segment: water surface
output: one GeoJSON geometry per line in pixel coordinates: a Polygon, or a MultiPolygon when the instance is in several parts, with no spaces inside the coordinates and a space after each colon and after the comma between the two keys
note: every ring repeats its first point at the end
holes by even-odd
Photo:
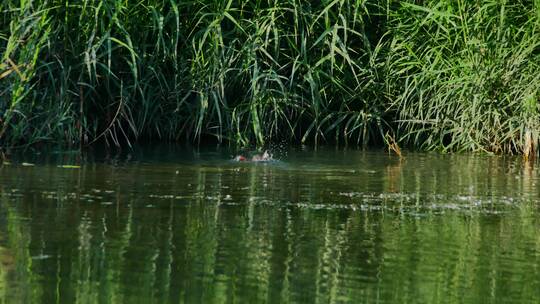
{"type": "Polygon", "coordinates": [[[14,157],[9,165],[0,166],[0,302],[11,303],[265,303],[537,303],[540,299],[540,234],[538,169],[532,164],[510,157],[408,153],[403,161],[384,152],[335,149],[293,149],[280,155],[281,161],[265,163],[238,163],[230,161],[233,154],[227,150],[208,148],[202,150],[168,148],[138,151],[116,156],[79,156],[75,154],[54,154],[14,157]]]}

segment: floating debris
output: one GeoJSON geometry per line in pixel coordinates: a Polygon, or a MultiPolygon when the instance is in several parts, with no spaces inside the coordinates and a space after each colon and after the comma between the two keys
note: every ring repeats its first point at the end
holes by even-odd
{"type": "Polygon", "coordinates": [[[172,199],[176,197],[173,195],[162,195],[150,194],[149,197],[152,198],[168,199],[172,199]]]}
{"type": "Polygon", "coordinates": [[[48,259],[53,257],[52,255],[42,254],[39,255],[33,256],[32,255],[31,259],[36,260],[41,260],[48,259]]]}

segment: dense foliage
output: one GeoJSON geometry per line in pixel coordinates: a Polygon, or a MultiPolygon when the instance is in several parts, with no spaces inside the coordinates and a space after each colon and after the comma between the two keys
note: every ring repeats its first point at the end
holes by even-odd
{"type": "Polygon", "coordinates": [[[540,0],[415,1],[369,0],[301,1],[297,0],[219,1],[201,1],[149,0],[145,1],[99,0],[72,1],[60,0],[5,0],[0,3],[0,140],[3,147],[47,141],[79,145],[104,140],[111,144],[124,145],[138,138],[197,141],[208,136],[242,145],[263,144],[270,140],[312,141],[340,141],[363,144],[392,142],[427,149],[532,153],[538,142],[540,85],[540,0]]]}

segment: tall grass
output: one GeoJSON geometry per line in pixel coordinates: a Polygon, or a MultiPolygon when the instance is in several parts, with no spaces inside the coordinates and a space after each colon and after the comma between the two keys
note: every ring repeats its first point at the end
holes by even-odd
{"type": "Polygon", "coordinates": [[[276,139],[297,142],[343,142],[348,144],[395,143],[430,149],[532,153],[538,142],[539,57],[539,2],[465,1],[412,1],[368,0],[364,1],[342,0],[311,2],[294,0],[278,1],[160,1],[152,0],[135,3],[118,0],[50,1],[6,1],[0,3],[0,51],[3,55],[0,76],[1,145],[6,146],[52,141],[81,146],[101,141],[120,146],[141,138],[199,141],[207,137],[243,145],[261,145],[276,139]]]}
{"type": "Polygon", "coordinates": [[[391,62],[389,66],[391,80],[399,80],[394,84],[401,86],[400,92],[392,103],[399,117],[397,128],[402,140],[430,149],[506,152],[521,152],[529,155],[538,145],[540,84],[540,1],[492,1],[425,1],[424,6],[406,3],[394,11],[390,33],[392,39],[391,62]]]}

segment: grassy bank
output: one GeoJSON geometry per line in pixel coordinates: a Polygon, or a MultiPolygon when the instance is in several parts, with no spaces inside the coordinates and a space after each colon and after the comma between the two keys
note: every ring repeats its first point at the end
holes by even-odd
{"type": "Polygon", "coordinates": [[[0,140],[3,147],[47,141],[76,145],[105,141],[110,144],[127,145],[140,138],[182,141],[197,141],[206,136],[243,145],[266,143],[275,140],[361,144],[386,143],[395,139],[399,145],[436,150],[491,151],[501,153],[534,153],[539,139],[540,59],[540,1],[414,1],[367,0],[315,1],[143,1],[138,3],[115,0],[59,1],[7,1],[0,3],[0,52],[2,59],[0,66],[0,140]]]}

